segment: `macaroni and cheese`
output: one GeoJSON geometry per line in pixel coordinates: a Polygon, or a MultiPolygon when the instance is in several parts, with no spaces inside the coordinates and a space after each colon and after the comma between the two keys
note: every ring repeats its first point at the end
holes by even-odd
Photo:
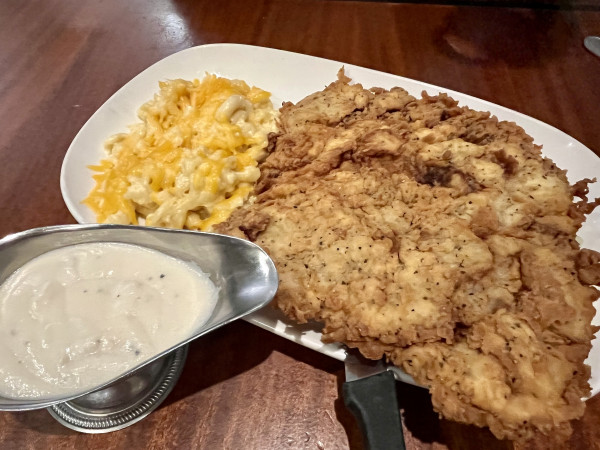
{"type": "Polygon", "coordinates": [[[269,93],[239,80],[230,80],[207,74],[203,80],[188,81],[179,79],[159,83],[160,91],[152,100],[144,104],[137,113],[142,122],[130,127],[130,132],[114,135],[105,144],[109,157],[92,167],[96,184],[84,203],[94,211],[100,223],[138,224],[142,220],[147,226],[152,226],[210,231],[213,226],[223,221],[248,198],[259,175],[258,162],[266,156],[268,134],[276,130],[276,112],[271,105],[269,93]]]}

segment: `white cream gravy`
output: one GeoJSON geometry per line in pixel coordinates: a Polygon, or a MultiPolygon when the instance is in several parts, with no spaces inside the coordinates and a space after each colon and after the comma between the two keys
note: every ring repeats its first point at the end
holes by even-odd
{"type": "Polygon", "coordinates": [[[13,398],[30,399],[51,398],[76,394],[104,383],[142,362],[191,336],[210,316],[217,302],[218,290],[207,275],[194,266],[154,250],[122,243],[87,243],[57,249],[31,260],[11,275],[0,287],[0,395],[13,398]]]}

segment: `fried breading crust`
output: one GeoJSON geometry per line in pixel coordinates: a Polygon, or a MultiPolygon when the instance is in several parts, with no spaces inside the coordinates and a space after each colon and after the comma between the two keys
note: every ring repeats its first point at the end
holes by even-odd
{"type": "Polygon", "coordinates": [[[459,105],[445,94],[415,98],[402,89],[365,89],[340,73],[336,82],[294,105],[286,102],[281,109],[280,133],[271,137],[272,152],[262,165],[255,202],[235,212],[217,231],[250,239],[266,249],[275,261],[282,281],[274,304],[290,317],[300,322],[316,319],[324,324],[322,340],[342,342],[375,360],[385,356],[430,389],[436,410],[449,419],[489,427],[498,438],[525,440],[541,433],[565,439],[571,432],[569,421],[582,416],[590,371],[583,362],[591,346],[593,302],[600,294],[591,286],[600,280],[600,256],[595,252],[580,249],[574,235],[594,205],[586,200],[588,179],[570,187],[566,177],[519,126],[459,105]],[[578,195],[582,200],[574,204],[572,195],[578,195]]]}

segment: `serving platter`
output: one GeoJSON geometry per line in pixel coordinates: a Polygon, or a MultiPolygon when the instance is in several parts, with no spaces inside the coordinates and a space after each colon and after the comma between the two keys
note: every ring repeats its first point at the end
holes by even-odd
{"type": "MultiPolygon", "coordinates": [[[[60,185],[63,198],[70,212],[79,223],[96,223],[95,215],[81,202],[93,187],[92,172],[86,167],[95,164],[105,157],[103,143],[110,135],[127,131],[127,126],[138,121],[137,109],[157,92],[159,81],[180,78],[187,79],[202,78],[207,72],[230,78],[239,79],[271,92],[273,105],[277,108],[285,101],[296,102],[309,94],[320,90],[336,79],[337,72],[343,66],[348,77],[366,87],[391,88],[399,85],[417,98],[424,91],[433,96],[443,91],[469,108],[490,112],[501,120],[517,122],[543,149],[543,154],[549,157],[560,167],[567,170],[567,175],[571,183],[600,174],[600,158],[584,145],[563,132],[534,118],[495,104],[451,90],[406,78],[340,62],[274,49],[236,44],[212,44],[187,49],[164,58],[139,74],[114,94],[93,114],[74,139],[65,156],[61,170],[60,185]]],[[[340,360],[345,360],[346,353],[343,345],[323,344],[320,340],[321,335],[317,324],[298,325],[285,319],[279,312],[267,307],[244,318],[250,322],[278,335],[340,360]]],[[[581,246],[600,251],[600,209],[591,214],[578,234],[581,246]]],[[[587,362],[592,368],[591,386],[593,396],[600,391],[600,341],[595,337],[587,362]]],[[[600,185],[594,183],[590,188],[590,197],[600,197],[600,185]]],[[[596,313],[593,324],[600,325],[600,314],[596,313]]],[[[410,383],[410,377],[401,378],[410,383]]]]}

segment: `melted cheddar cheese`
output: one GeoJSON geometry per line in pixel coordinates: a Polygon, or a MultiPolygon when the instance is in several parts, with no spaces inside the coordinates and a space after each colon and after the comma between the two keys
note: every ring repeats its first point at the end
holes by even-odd
{"type": "Polygon", "coordinates": [[[268,133],[276,131],[276,112],[271,105],[269,93],[240,81],[208,75],[201,81],[172,80],[159,83],[160,91],[137,112],[141,122],[130,127],[129,132],[113,136],[104,144],[109,156],[97,165],[90,166],[96,185],[84,202],[96,215],[99,223],[137,224],[141,221],[149,226],[153,226],[210,231],[213,226],[227,219],[232,211],[247,200],[259,175],[258,162],[266,156],[268,133]]]}

